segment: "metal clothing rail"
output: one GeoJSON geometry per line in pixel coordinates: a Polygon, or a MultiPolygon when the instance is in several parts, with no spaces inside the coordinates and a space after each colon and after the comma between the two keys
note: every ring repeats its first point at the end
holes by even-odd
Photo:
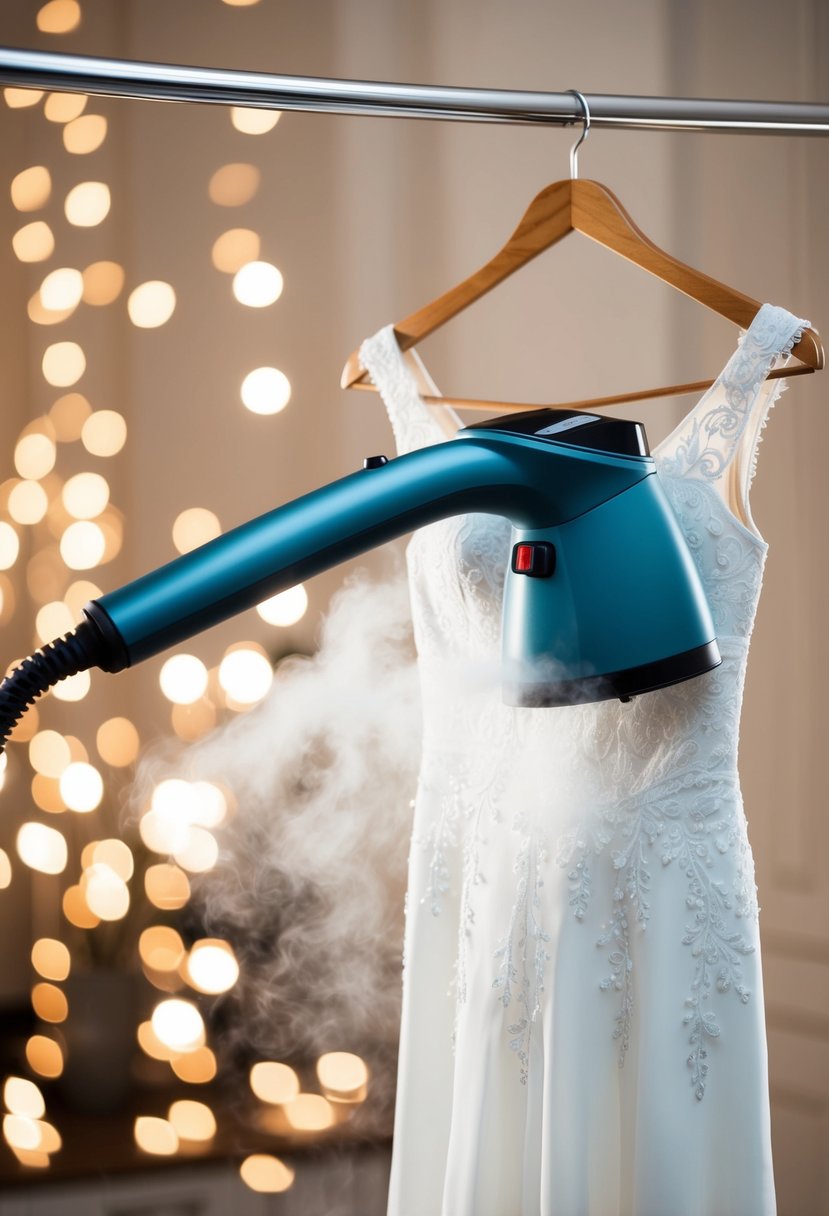
{"type": "MultiPolygon", "coordinates": [[[[234,70],[173,65],[0,47],[0,84],[150,100],[210,103],[347,114],[460,120],[478,122],[570,126],[582,118],[582,105],[571,92],[558,93],[399,84],[290,76],[234,70]]],[[[799,135],[829,135],[829,104],[672,98],[587,94],[592,127],[799,135]]]]}

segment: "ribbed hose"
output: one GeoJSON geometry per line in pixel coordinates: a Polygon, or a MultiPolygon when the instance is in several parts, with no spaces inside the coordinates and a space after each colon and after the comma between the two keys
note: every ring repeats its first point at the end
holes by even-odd
{"type": "Polygon", "coordinates": [[[0,753],[4,750],[9,737],[26,710],[45,692],[63,679],[100,664],[103,652],[101,635],[92,622],[86,618],[75,630],[46,645],[32,656],[25,659],[0,684],[0,753]]]}

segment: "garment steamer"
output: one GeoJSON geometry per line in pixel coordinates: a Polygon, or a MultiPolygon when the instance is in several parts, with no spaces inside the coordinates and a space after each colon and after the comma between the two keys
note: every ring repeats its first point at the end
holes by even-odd
{"type": "Polygon", "coordinates": [[[515,706],[550,706],[631,697],[702,674],[721,662],[710,611],[692,558],[660,484],[642,424],[573,411],[540,409],[498,418],[464,428],[452,440],[392,459],[369,457],[365,468],[259,517],[87,605],[77,628],[24,660],[0,685],[0,744],[4,745],[24,709],[58,681],[93,667],[114,673],[163,651],[297,583],[423,525],[457,514],[480,512],[506,516],[512,524],[509,568],[505,578],[502,642],[504,700],[515,706]]]}

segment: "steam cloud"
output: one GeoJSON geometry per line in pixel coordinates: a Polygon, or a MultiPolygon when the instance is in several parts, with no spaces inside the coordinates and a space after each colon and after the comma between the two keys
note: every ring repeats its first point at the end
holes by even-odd
{"type": "Polygon", "coordinates": [[[228,1001],[226,1027],[231,1040],[272,1058],[313,1055],[326,1050],[395,1051],[398,1027],[406,858],[420,750],[421,712],[405,578],[381,584],[355,578],[336,595],[323,626],[319,651],[312,657],[292,657],[278,665],[270,694],[261,706],[173,756],[149,756],[138,773],[137,795],[164,776],[214,780],[230,786],[239,805],[235,816],[219,833],[221,852],[218,866],[196,884],[196,905],[207,932],[230,939],[240,958],[242,974],[228,1001]]]}

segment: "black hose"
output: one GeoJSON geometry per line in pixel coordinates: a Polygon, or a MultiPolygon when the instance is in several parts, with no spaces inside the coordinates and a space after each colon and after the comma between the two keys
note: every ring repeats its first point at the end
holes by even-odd
{"type": "Polygon", "coordinates": [[[71,632],[47,644],[33,655],[23,660],[0,684],[0,753],[4,750],[9,737],[27,708],[47,690],[62,680],[101,663],[105,649],[100,631],[90,619],[85,619],[71,632]]]}

